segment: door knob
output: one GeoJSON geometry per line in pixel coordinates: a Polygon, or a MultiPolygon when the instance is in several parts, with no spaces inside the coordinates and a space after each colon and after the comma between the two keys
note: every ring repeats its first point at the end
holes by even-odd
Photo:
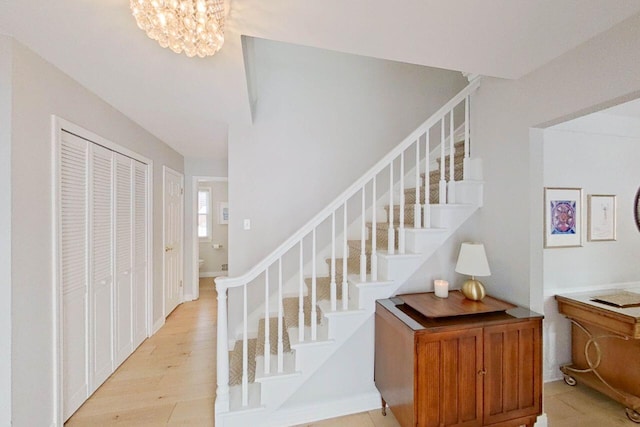
{"type": "Polygon", "coordinates": [[[478,370],[478,375],[486,375],[486,371],[487,370],[483,369],[479,371],[478,370]]]}
{"type": "Polygon", "coordinates": [[[165,248],[165,252],[168,252],[172,250],[173,249],[169,246],[166,246],[165,248]]]}

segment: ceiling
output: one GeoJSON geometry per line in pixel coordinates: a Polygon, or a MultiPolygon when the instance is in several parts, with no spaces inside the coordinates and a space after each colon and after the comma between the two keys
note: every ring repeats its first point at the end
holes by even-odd
{"type": "Polygon", "coordinates": [[[377,0],[227,0],[227,29],[225,45],[216,55],[203,59],[186,57],[162,48],[138,29],[130,12],[128,0],[0,0],[0,33],[11,35],[65,72],[186,157],[227,159],[227,129],[235,124],[250,125],[251,115],[240,36],[244,35],[374,57],[510,79],[521,77],[627,18],[640,12],[640,0],[483,0],[406,0],[394,3],[377,0]]]}

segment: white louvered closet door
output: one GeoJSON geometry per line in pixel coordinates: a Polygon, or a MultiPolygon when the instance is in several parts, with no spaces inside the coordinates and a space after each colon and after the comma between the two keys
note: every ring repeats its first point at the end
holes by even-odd
{"type": "Polygon", "coordinates": [[[95,144],[89,144],[90,160],[90,228],[89,238],[91,250],[89,254],[90,260],[90,327],[90,373],[91,383],[90,392],[95,391],[108,377],[113,371],[113,308],[112,304],[113,292],[113,181],[113,152],[95,144]]]}
{"type": "Polygon", "coordinates": [[[134,161],[134,174],[133,178],[134,190],[134,213],[133,217],[134,223],[133,227],[134,237],[134,265],[133,300],[133,345],[135,349],[146,337],[147,330],[146,325],[146,311],[147,255],[147,212],[146,208],[147,192],[147,166],[137,161],[134,161]]]}
{"type": "Polygon", "coordinates": [[[116,366],[123,362],[131,353],[133,349],[132,342],[132,282],[133,232],[132,222],[133,217],[132,194],[132,160],[128,157],[115,153],[115,266],[116,275],[115,303],[116,313],[115,317],[116,337],[115,358],[116,366]]]}
{"type": "Polygon", "coordinates": [[[87,364],[88,354],[87,331],[88,276],[86,255],[88,251],[87,232],[88,217],[87,206],[87,189],[88,183],[87,160],[88,142],[66,132],[62,132],[60,152],[59,189],[61,219],[59,233],[61,303],[62,315],[61,320],[62,350],[63,355],[62,366],[63,416],[66,420],[82,404],[89,394],[89,386],[87,364]]]}

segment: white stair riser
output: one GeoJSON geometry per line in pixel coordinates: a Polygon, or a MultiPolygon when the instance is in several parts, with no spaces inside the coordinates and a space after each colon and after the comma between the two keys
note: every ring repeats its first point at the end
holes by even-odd
{"type": "Polygon", "coordinates": [[[417,257],[397,256],[398,257],[390,256],[383,256],[382,254],[378,254],[378,259],[379,275],[385,280],[392,280],[396,282],[405,278],[407,272],[414,272],[422,262],[421,258],[417,257]]]}
{"type": "Polygon", "coordinates": [[[483,199],[483,181],[469,181],[461,181],[456,183],[456,203],[465,204],[470,204],[475,206],[482,207],[483,199]]]}
{"type": "Polygon", "coordinates": [[[406,232],[406,250],[411,253],[419,253],[425,255],[430,255],[436,251],[451,233],[448,229],[445,229],[437,231],[408,229],[406,232]]]}
{"type": "Polygon", "coordinates": [[[363,287],[359,289],[360,300],[359,301],[361,308],[375,306],[375,300],[387,298],[392,294],[392,289],[395,289],[395,281],[387,285],[371,287],[363,287]]]}
{"type": "Polygon", "coordinates": [[[454,230],[471,215],[476,208],[476,206],[468,205],[431,205],[431,223],[433,228],[445,228],[454,230]]]}

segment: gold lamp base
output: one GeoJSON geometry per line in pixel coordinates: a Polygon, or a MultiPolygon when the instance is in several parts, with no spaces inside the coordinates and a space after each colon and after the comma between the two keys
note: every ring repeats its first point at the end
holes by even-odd
{"type": "Polygon", "coordinates": [[[485,289],[481,282],[477,280],[473,279],[468,279],[463,285],[461,291],[466,298],[477,301],[482,300],[486,294],[485,289]]]}

